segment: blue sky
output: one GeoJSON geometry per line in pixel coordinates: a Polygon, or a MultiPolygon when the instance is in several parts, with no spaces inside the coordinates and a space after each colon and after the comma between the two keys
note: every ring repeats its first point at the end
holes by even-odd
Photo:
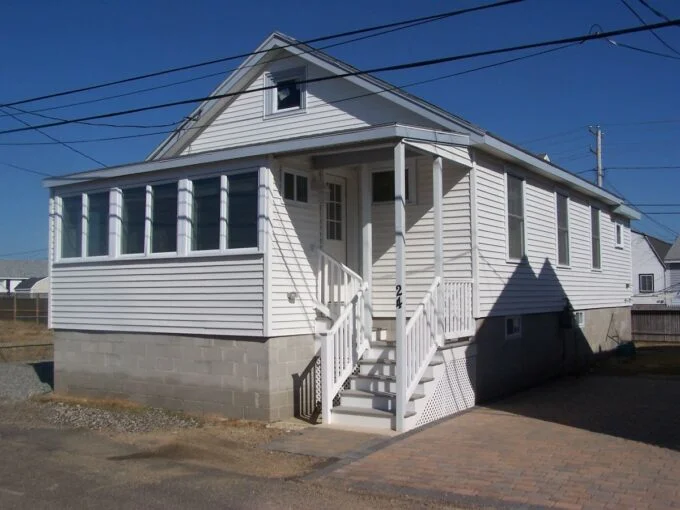
{"type": "MultiPolygon", "coordinates": [[[[4,0],[2,17],[8,21],[0,32],[1,63],[0,103],[214,58],[251,51],[274,29],[301,39],[480,4],[482,0],[449,2],[415,2],[408,0],[321,2],[248,2],[153,0],[138,1],[4,0]]],[[[407,89],[497,134],[537,152],[548,152],[553,161],[579,173],[594,168],[594,158],[587,150],[593,140],[585,126],[600,123],[604,131],[604,166],[680,165],[680,60],[661,58],[595,41],[560,52],[407,89]]],[[[596,24],[607,30],[639,24],[619,0],[527,0],[521,4],[458,17],[331,49],[330,53],[361,69],[587,33],[596,24]]],[[[51,141],[37,132],[0,135],[0,256],[36,249],[15,258],[44,258],[47,241],[47,196],[39,176],[7,167],[4,162],[55,175],[95,168],[95,163],[59,145],[17,145],[51,141]]],[[[607,172],[607,184],[635,203],[680,203],[680,169],[607,172]]],[[[214,77],[141,94],[42,112],[46,115],[70,118],[208,94],[224,77],[214,77]]],[[[164,138],[164,134],[133,139],[73,145],[107,166],[141,160],[164,138]]],[[[51,108],[213,73],[228,72],[237,62],[226,63],[137,83],[19,106],[27,110],[51,108]]],[[[428,79],[509,58],[500,56],[380,75],[396,85],[428,79]]],[[[65,141],[163,131],[76,125],[47,129],[48,134],[65,141]]],[[[187,106],[110,119],[112,123],[162,124],[178,121],[194,107],[187,106]]],[[[618,41],[671,55],[651,33],[619,37],[618,41]]],[[[647,0],[670,17],[680,17],[680,3],[673,0],[647,0]]],[[[667,42],[680,52],[680,26],[657,32],[667,42]]],[[[646,218],[637,227],[670,240],[674,235],[646,218]]],[[[655,219],[675,231],[680,231],[680,215],[654,215],[655,219]]],[[[650,23],[660,21],[636,0],[627,0],[650,23]]],[[[19,127],[17,120],[0,115],[0,129],[19,127]]],[[[29,115],[21,118],[33,124],[47,122],[44,118],[29,115]]],[[[645,211],[680,211],[680,206],[664,208],[644,207],[645,211]]]]}

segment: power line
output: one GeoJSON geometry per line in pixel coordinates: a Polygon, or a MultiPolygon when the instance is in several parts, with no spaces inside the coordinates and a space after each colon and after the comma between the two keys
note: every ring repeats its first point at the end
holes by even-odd
{"type": "MultiPolygon", "coordinates": [[[[250,65],[242,65],[238,67],[183,80],[173,82],[166,84],[139,89],[133,91],[57,106],[27,111],[22,111],[26,114],[37,114],[42,112],[60,109],[103,101],[142,93],[200,80],[216,76],[225,75],[234,71],[254,67],[261,64],[252,64],[250,65]]],[[[311,48],[302,52],[302,54],[324,50],[368,39],[411,28],[443,19],[451,16],[443,15],[442,17],[428,18],[394,28],[379,31],[375,33],[349,39],[317,48],[311,48]]],[[[124,125],[97,123],[91,123],[83,122],[83,124],[97,125],[101,125],[109,127],[126,127],[141,128],[168,127],[160,125],[124,125]]],[[[269,60],[268,63],[278,62],[296,57],[298,55],[290,54],[269,60]]],[[[49,118],[53,120],[64,120],[47,116],[49,118]]],[[[179,123],[179,121],[172,124],[179,123]]]]}
{"type": "Polygon", "coordinates": [[[530,140],[526,140],[518,142],[520,144],[530,144],[539,141],[560,137],[579,132],[583,129],[587,129],[589,126],[585,125],[577,128],[566,131],[561,132],[536,138],[530,140]]]}
{"type": "MultiPolygon", "coordinates": [[[[106,167],[106,165],[100,161],[94,158],[74,147],[66,143],[38,128],[34,129],[42,135],[56,143],[81,156],[99,165],[99,166],[106,167]]],[[[34,128],[34,126],[26,121],[11,113],[5,108],[0,108],[0,110],[8,114],[16,121],[22,124],[28,128],[34,128]]]]}
{"type": "Polygon", "coordinates": [[[637,0],[644,6],[653,13],[660,18],[664,19],[667,21],[670,19],[664,14],[660,11],[656,9],[652,6],[645,0],[637,0]]]}
{"type": "Polygon", "coordinates": [[[644,203],[640,204],[630,204],[639,207],[680,207],[680,203],[669,203],[663,204],[647,203],[644,203]]]}
{"type": "MultiPolygon", "coordinates": [[[[1,105],[0,106],[12,106],[22,104],[94,90],[155,77],[229,61],[241,59],[259,54],[267,53],[268,49],[260,51],[245,53],[162,70],[117,80],[97,84],[15,101],[1,105]]],[[[386,29],[414,23],[443,19],[469,13],[476,12],[522,2],[526,0],[503,0],[498,2],[427,16],[353,30],[314,38],[280,46],[279,49],[284,49],[290,47],[304,45],[386,29]]]]}
{"type": "Polygon", "coordinates": [[[0,165],[3,165],[13,169],[22,171],[26,172],[45,177],[55,177],[54,175],[39,171],[27,168],[11,163],[0,161],[0,165]]]}
{"type": "MultiPolygon", "coordinates": [[[[359,70],[327,76],[297,81],[296,84],[308,84],[361,75],[425,67],[474,58],[548,46],[562,45],[574,43],[581,43],[593,40],[604,39],[619,35],[642,32],[675,25],[680,25],[680,18],[669,22],[664,22],[653,25],[644,25],[600,33],[584,35],[502,48],[475,52],[387,66],[379,67],[363,71],[359,70]]],[[[94,120],[189,104],[265,91],[276,87],[276,85],[270,85],[237,92],[233,92],[183,100],[108,113],[88,116],[75,119],[54,122],[40,125],[35,128],[43,128],[52,127],[84,121],[94,120]]],[[[34,128],[22,128],[0,131],[0,134],[28,131],[34,128]]]]}
{"type": "MultiPolygon", "coordinates": [[[[333,101],[330,101],[316,107],[322,107],[329,105],[336,105],[343,102],[355,100],[396,90],[398,90],[464,75],[479,71],[497,67],[511,63],[563,50],[581,43],[573,43],[575,44],[561,46],[544,50],[513,58],[453,73],[449,73],[432,78],[409,83],[398,86],[392,86],[376,92],[370,92],[344,98],[333,101]]],[[[116,141],[126,139],[138,138],[173,133],[174,129],[150,133],[126,135],[113,137],[104,137],[88,139],[70,140],[67,142],[72,144],[81,143],[89,143],[109,141],[116,141]]],[[[0,142],[0,146],[30,146],[51,145],[55,142],[0,142]]],[[[228,125],[232,126],[239,123],[252,121],[262,117],[258,116],[256,117],[244,118],[237,121],[229,121],[215,122],[210,125],[213,127],[219,127],[224,125],[228,125]]],[[[203,129],[203,126],[193,126],[185,128],[185,131],[203,129]]],[[[307,109],[308,111],[316,108],[313,106],[307,109]]]]}
{"type": "Polygon", "coordinates": [[[659,170],[676,169],[680,169],[680,165],[657,166],[651,165],[649,166],[609,166],[605,168],[608,170],[659,170]]]}
{"type": "Polygon", "coordinates": [[[609,41],[613,46],[621,47],[640,52],[653,55],[671,59],[676,60],[680,60],[680,57],[642,48],[624,43],[618,42],[610,39],[609,41]]]}
{"type": "Polygon", "coordinates": [[[680,215],[680,211],[666,211],[662,212],[647,212],[644,214],[655,215],[680,215]]]}
{"type": "MultiPolygon", "coordinates": [[[[650,32],[652,36],[656,38],[661,44],[674,53],[680,57],[680,52],[679,52],[658,35],[653,29],[650,32]]],[[[645,20],[641,17],[633,7],[625,0],[620,0],[626,7],[641,23],[646,24],[645,20]]]]}
{"type": "Polygon", "coordinates": [[[21,255],[37,253],[47,251],[47,248],[40,248],[42,249],[37,249],[31,250],[0,254],[0,258],[8,257],[10,256],[21,255]]]}

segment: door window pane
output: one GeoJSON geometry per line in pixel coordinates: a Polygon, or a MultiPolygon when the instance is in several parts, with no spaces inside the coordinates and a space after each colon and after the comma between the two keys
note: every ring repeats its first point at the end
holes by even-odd
{"type": "Polygon", "coordinates": [[[122,225],[121,248],[122,254],[138,254],[144,252],[145,227],[146,205],[146,187],[142,187],[123,190],[122,209],[122,225]]]}
{"type": "Polygon", "coordinates": [[[62,217],[61,240],[61,257],[66,258],[81,257],[82,229],[82,198],[79,194],[78,196],[68,197],[62,199],[62,217]]]}
{"type": "Polygon", "coordinates": [[[193,182],[192,238],[192,250],[214,250],[219,249],[220,225],[220,177],[198,180],[193,182]]]}
{"type": "Polygon", "coordinates": [[[343,219],[342,202],[342,185],[334,183],[327,183],[328,197],[329,197],[326,204],[326,239],[341,241],[343,227],[342,223],[343,219]]]}
{"type": "Polygon", "coordinates": [[[229,176],[228,197],[228,248],[236,248],[257,247],[258,231],[257,227],[258,213],[258,172],[251,173],[229,176]]]}
{"type": "Polygon", "coordinates": [[[87,241],[87,256],[101,256],[108,255],[109,227],[109,192],[104,192],[88,195],[88,218],[87,241]]]}
{"type": "Polygon", "coordinates": [[[152,194],[153,198],[152,207],[152,252],[156,253],[165,252],[175,252],[177,248],[177,207],[178,187],[176,182],[168,184],[156,185],[152,187],[152,194]]]}

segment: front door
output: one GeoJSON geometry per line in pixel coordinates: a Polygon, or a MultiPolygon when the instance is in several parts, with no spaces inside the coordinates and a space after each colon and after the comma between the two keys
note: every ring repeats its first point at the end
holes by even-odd
{"type": "Polygon", "coordinates": [[[325,180],[325,206],[324,237],[323,248],[325,252],[343,264],[347,263],[347,235],[346,187],[346,179],[342,177],[333,175],[326,175],[325,180]]]}

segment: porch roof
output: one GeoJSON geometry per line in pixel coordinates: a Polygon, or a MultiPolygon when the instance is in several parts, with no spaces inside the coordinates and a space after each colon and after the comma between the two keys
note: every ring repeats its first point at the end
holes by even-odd
{"type": "Polygon", "coordinates": [[[114,178],[131,175],[219,162],[224,161],[266,156],[272,154],[283,154],[345,145],[371,143],[390,140],[407,139],[415,143],[420,142],[439,145],[444,144],[460,146],[470,146],[469,135],[447,132],[400,124],[385,125],[327,134],[317,135],[231,148],[160,160],[154,160],[65,175],[57,177],[50,177],[43,180],[44,187],[55,188],[95,180],[114,178]]]}

